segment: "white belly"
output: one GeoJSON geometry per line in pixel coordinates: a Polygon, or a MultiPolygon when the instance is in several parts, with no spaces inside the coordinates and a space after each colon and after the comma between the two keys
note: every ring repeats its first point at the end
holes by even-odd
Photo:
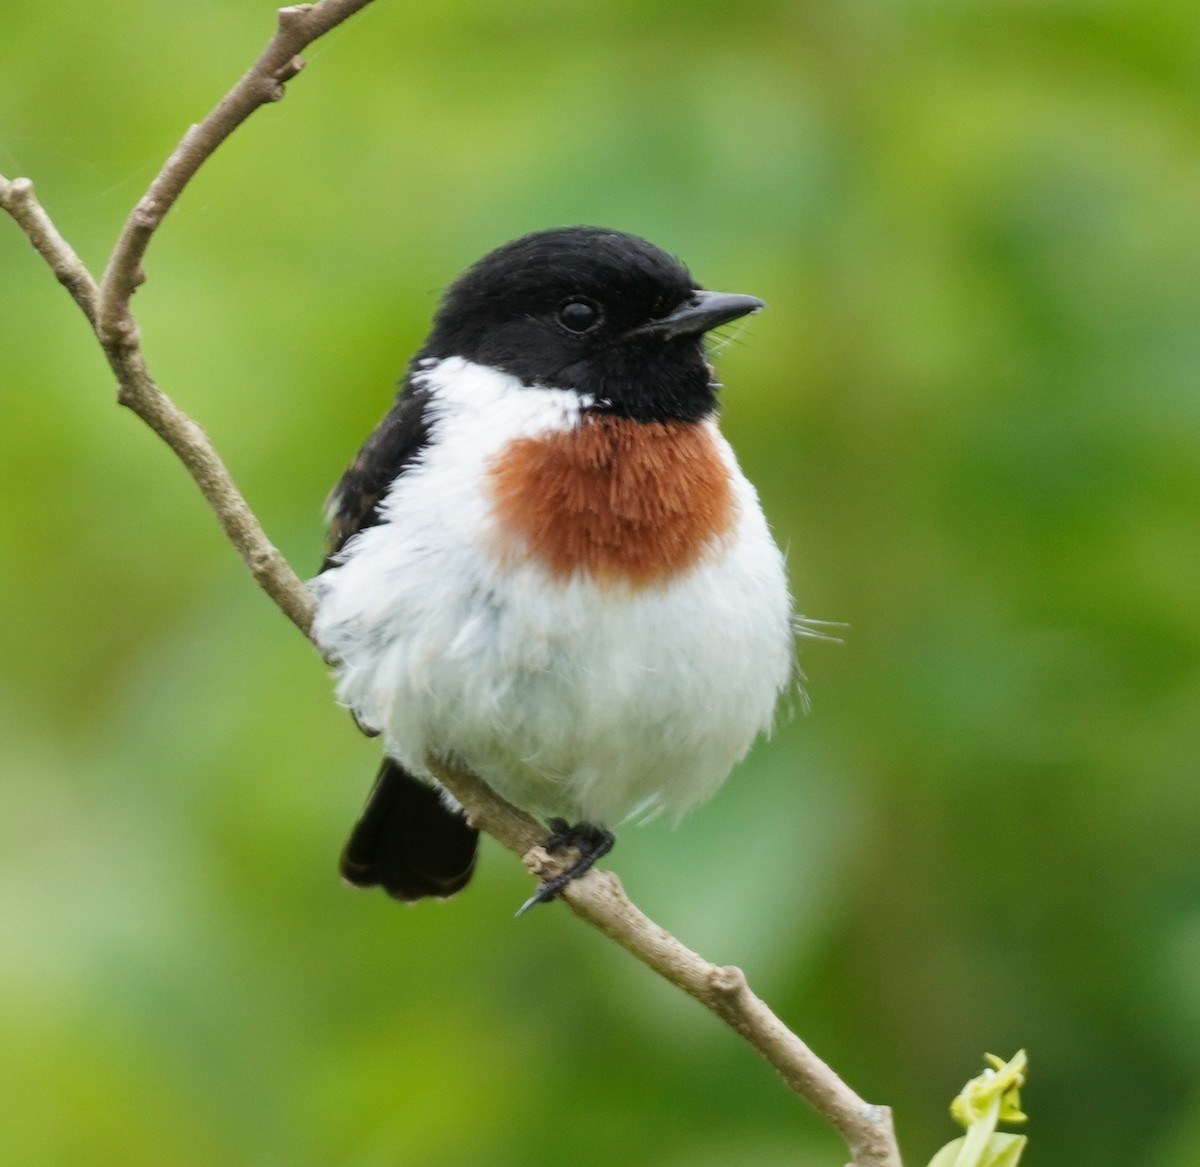
{"type": "Polygon", "coordinates": [[[781,554],[771,538],[752,487],[741,474],[726,443],[716,436],[733,477],[738,516],[732,534],[712,556],[664,584],[625,589],[580,578],[557,579],[536,563],[507,561],[488,550],[491,516],[480,470],[511,438],[574,422],[578,404],[569,394],[521,387],[501,374],[469,366],[476,384],[435,369],[429,382],[438,392],[432,443],[421,461],[400,478],[387,497],[384,522],[361,533],[346,548],[346,561],[313,582],[318,604],[314,636],[340,660],[338,695],[364,723],[382,731],[388,752],[414,773],[428,775],[422,760],[430,753],[465,762],[507,799],[533,813],[613,825],[631,813],[681,812],[716,788],[772,719],[777,697],[792,673],[791,609],[781,554]]]}

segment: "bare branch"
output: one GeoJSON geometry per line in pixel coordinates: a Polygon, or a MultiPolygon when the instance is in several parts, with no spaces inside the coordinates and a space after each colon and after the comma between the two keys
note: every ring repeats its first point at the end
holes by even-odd
{"type": "Polygon", "coordinates": [[[369,4],[372,0],[320,0],[318,4],[280,8],[277,31],[258,59],[201,123],[191,126],[127,219],[101,279],[96,319],[97,332],[102,344],[137,344],[137,327],[129,311],[129,299],[145,278],[141,263],[154,233],[196,171],[246,118],[262,105],[283,99],[286,82],[295,76],[305,64],[297,54],[329,30],[369,4]]]}
{"type": "Polygon", "coordinates": [[[36,198],[31,180],[21,177],[11,180],[0,177],[0,206],[12,216],[87,317],[94,325],[98,288],[89,271],[57,229],[36,198]]]}
{"type": "Polygon", "coordinates": [[[98,286],[33,195],[32,183],[26,178],[0,179],[0,205],[13,216],[88,317],[119,383],[118,402],[139,415],[172,449],[187,468],[257,583],[307,636],[314,605],[307,589],[266,535],[202,430],[163,393],[150,375],[141,352],[137,325],[130,309],[130,297],[143,280],[142,261],[153,234],[190,179],[219,146],[257,107],[283,97],[285,84],[304,67],[298,53],[317,38],[367,5],[371,0],[322,0],[318,3],[279,9],[277,31],[258,59],[201,123],[191,126],[126,221],[98,286]]]}
{"type": "MultiPolygon", "coordinates": [[[[664,978],[692,996],[742,1036],[782,1077],[787,1085],[839,1131],[852,1153],[854,1167],[902,1167],[889,1108],[866,1103],[751,991],[740,968],[714,965],[681,943],[643,913],[629,899],[615,873],[593,868],[559,893],[572,912],[615,941],[664,978]]],[[[533,875],[549,879],[565,868],[570,857],[549,856],[540,845],[546,834],[544,826],[503,799],[474,774],[435,758],[426,758],[427,767],[467,810],[471,822],[520,855],[533,875]]]]}
{"type": "Polygon", "coordinates": [[[171,401],[150,376],[139,348],[106,345],[105,351],[119,384],[118,400],[142,418],[171,448],[187,468],[227,536],[256,581],[281,610],[308,637],[315,607],[311,593],[267,536],[202,428],[171,401]]]}
{"type": "MultiPolygon", "coordinates": [[[[101,344],[118,383],[118,401],[138,414],[172,449],[188,469],[228,537],[261,588],[307,637],[311,625],[314,605],[310,592],[266,535],[202,429],[164,394],[150,375],[139,346],[127,343],[101,344]]],[[[90,273],[60,233],[34,196],[32,183],[26,177],[9,180],[0,175],[0,206],[13,217],[95,327],[97,286],[90,273]]]]}
{"type": "MultiPolygon", "coordinates": [[[[138,414],[175,452],[197,484],[224,531],[261,588],[310,640],[314,602],[307,588],[268,539],[203,430],[162,392],[147,370],[128,301],[143,278],[142,262],[153,234],[192,176],[233,130],[259,106],[282,97],[284,84],[302,69],[299,51],[371,0],[321,0],[316,4],[280,9],[277,32],[260,57],[201,124],[191,127],[126,221],[99,286],[35,199],[29,179],[0,180],[0,206],[13,217],[91,322],[119,384],[118,401],[138,414]]],[[[751,992],[740,969],[711,964],[673,938],[630,903],[614,873],[593,870],[560,893],[572,912],[609,936],[666,979],[697,999],[747,1040],[780,1074],[785,1082],[841,1133],[853,1155],[853,1167],[902,1167],[888,1109],[865,1103],[751,992]]],[[[430,758],[429,768],[466,809],[472,822],[524,857],[526,865],[538,877],[556,874],[562,862],[540,848],[546,830],[533,819],[499,797],[476,776],[430,758]]]]}

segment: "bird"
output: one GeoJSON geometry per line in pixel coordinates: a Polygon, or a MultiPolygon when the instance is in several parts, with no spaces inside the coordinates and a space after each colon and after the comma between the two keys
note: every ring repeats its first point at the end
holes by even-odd
{"type": "Polygon", "coordinates": [[[773,720],[780,695],[795,681],[793,608],[784,561],[753,488],[717,426],[719,386],[705,338],[711,331],[764,309],[758,297],[703,290],[680,260],[638,236],[606,228],[577,226],[537,230],[492,250],[448,286],[392,405],[329,495],[327,556],[311,586],[316,602],[312,636],[336,669],[336,694],[365,732],[382,740],[385,759],[339,860],[341,877],[352,886],[380,888],[401,902],[450,897],[467,885],[475,868],[478,834],[459,803],[438,783],[425,762],[431,757],[469,768],[509,802],[548,823],[547,850],[576,849],[580,858],[559,877],[543,881],[523,909],[551,899],[613,846],[615,826],[665,813],[675,818],[713,793],[773,720]]]}

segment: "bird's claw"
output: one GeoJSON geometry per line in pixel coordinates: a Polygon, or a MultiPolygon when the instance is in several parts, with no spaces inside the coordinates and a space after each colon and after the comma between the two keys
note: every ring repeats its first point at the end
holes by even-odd
{"type": "Polygon", "coordinates": [[[571,882],[591,869],[595,862],[610,851],[615,843],[615,835],[605,828],[584,822],[572,826],[563,818],[551,818],[548,823],[551,833],[542,844],[544,850],[551,854],[570,848],[576,849],[580,857],[571,867],[557,875],[540,883],[532,896],[521,906],[516,915],[521,916],[537,904],[549,902],[571,882]]]}

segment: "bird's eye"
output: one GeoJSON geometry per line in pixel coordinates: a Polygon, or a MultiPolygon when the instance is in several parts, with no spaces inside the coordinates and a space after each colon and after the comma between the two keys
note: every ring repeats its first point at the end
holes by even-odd
{"type": "Polygon", "coordinates": [[[577,298],[568,301],[560,307],[557,318],[560,324],[571,332],[579,334],[585,333],[599,324],[601,317],[599,306],[587,299],[577,298]]]}

